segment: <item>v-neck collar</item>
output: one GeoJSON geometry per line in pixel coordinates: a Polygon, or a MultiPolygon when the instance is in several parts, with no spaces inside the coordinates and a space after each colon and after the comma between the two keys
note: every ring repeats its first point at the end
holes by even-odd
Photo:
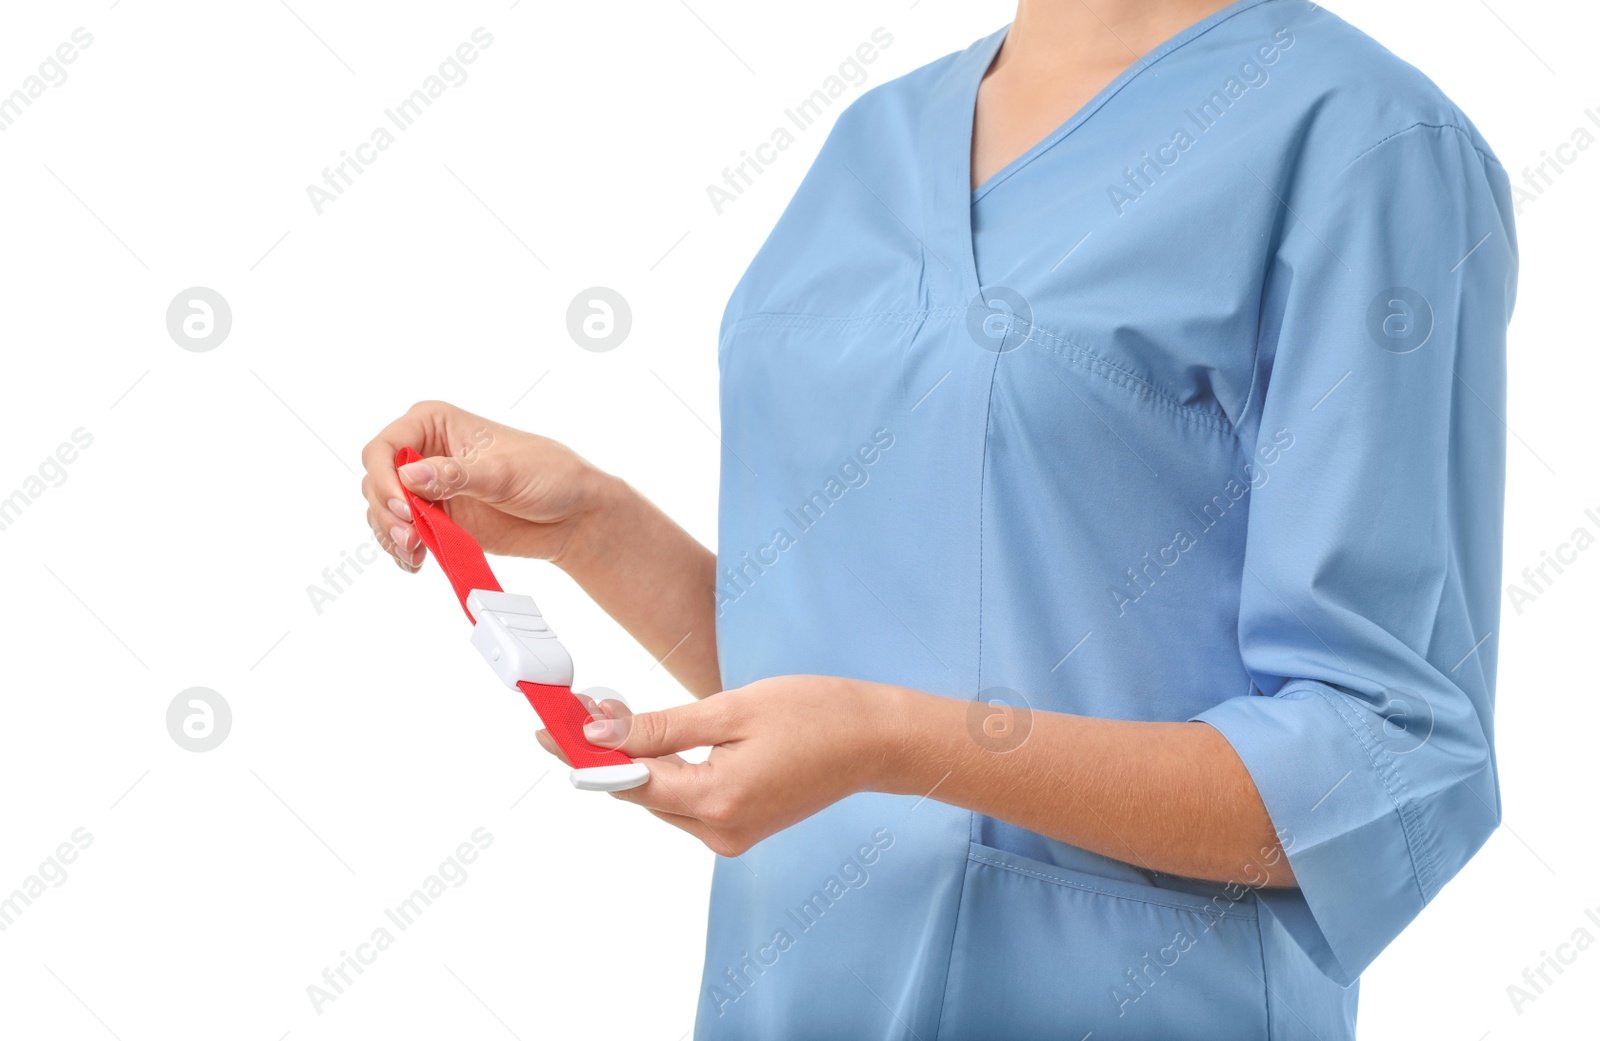
{"type": "Polygon", "coordinates": [[[939,103],[929,107],[937,116],[931,128],[941,140],[941,160],[933,164],[939,180],[929,194],[929,228],[952,231],[959,246],[955,262],[963,268],[958,273],[966,299],[974,298],[981,291],[974,254],[971,215],[972,206],[996,187],[1062,141],[1149,67],[1228,19],[1271,0],[1237,0],[1185,28],[1139,57],[1061,124],[991,176],[975,190],[971,186],[971,156],[977,94],[982,81],[1009,32],[1010,24],[979,40],[957,57],[937,90],[939,103]],[[956,106],[952,114],[946,106],[956,106]]]}

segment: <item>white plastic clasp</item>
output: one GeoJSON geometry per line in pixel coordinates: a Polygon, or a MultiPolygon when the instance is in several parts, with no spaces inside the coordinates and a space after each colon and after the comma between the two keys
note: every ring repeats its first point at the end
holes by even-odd
{"type": "Polygon", "coordinates": [[[469,592],[466,605],[475,622],[471,642],[507,687],[515,688],[522,681],[561,686],[571,686],[574,671],[572,659],[543,618],[534,600],[527,595],[476,589],[469,592]]]}
{"type": "MultiPolygon", "coordinates": [[[[515,689],[520,681],[571,687],[574,671],[572,659],[541,615],[535,601],[526,595],[476,589],[470,591],[465,605],[475,621],[471,642],[507,686],[515,689]]],[[[611,792],[635,788],[649,779],[649,770],[638,762],[571,770],[569,777],[573,786],[581,790],[611,792]]]]}
{"type": "Polygon", "coordinates": [[[573,786],[581,790],[609,792],[631,789],[648,781],[650,776],[648,769],[641,763],[634,762],[570,770],[569,779],[573,786]]]}

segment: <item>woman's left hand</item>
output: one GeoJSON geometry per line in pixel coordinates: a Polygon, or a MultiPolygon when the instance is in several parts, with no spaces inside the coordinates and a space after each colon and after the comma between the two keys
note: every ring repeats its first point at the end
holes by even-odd
{"type": "MultiPolygon", "coordinates": [[[[649,767],[651,779],[637,788],[613,793],[617,798],[644,806],[657,816],[697,837],[719,856],[738,856],[761,840],[854,793],[870,789],[887,758],[893,688],[863,681],[820,676],[784,676],[767,679],[666,710],[634,714],[620,701],[586,702],[596,720],[585,728],[585,737],[597,746],[619,749],[649,767]],[[710,746],[711,753],[703,763],[688,763],[675,753],[710,746]]],[[[542,747],[559,757],[559,750],[545,730],[537,734],[542,747]]]]}

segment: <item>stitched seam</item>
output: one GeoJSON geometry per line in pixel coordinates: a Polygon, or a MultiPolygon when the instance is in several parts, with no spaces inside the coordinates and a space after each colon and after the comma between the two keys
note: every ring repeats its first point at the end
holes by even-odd
{"type": "MultiPolygon", "coordinates": [[[[965,861],[961,866],[961,884],[956,895],[956,911],[954,915],[946,959],[946,970],[940,993],[940,1001],[933,1032],[935,1041],[939,1038],[942,1028],[942,1019],[949,992],[949,981],[955,955],[955,940],[959,932],[961,914],[965,901],[965,893],[970,872],[965,861]]],[[[969,837],[975,825],[976,813],[969,812],[969,837]]]]}
{"type": "Polygon", "coordinates": [[[746,323],[756,323],[778,325],[820,323],[846,323],[850,322],[911,324],[931,318],[945,318],[964,317],[971,308],[963,306],[903,311],[885,311],[843,315],[822,315],[799,312],[757,312],[740,316],[729,323],[729,330],[746,323]]]}
{"type": "MultiPolygon", "coordinates": [[[[1042,349],[1061,356],[1070,362],[1113,384],[1134,392],[1177,418],[1192,422],[1205,429],[1232,436],[1235,428],[1228,420],[1212,412],[1185,404],[1140,376],[1066,337],[1048,331],[1030,322],[1024,343],[1034,343],[1042,349]]],[[[834,324],[856,322],[867,324],[912,324],[933,319],[963,319],[976,309],[971,307],[948,307],[908,311],[872,312],[854,315],[834,316],[794,313],[760,312],[743,316],[729,323],[729,331],[747,323],[781,326],[829,323],[834,324]]]]}
{"type": "MultiPolygon", "coordinates": [[[[1424,121],[1418,121],[1386,136],[1359,152],[1341,169],[1341,174],[1389,141],[1420,129],[1453,130],[1462,135],[1481,161],[1504,169],[1498,158],[1480,149],[1466,128],[1456,123],[1435,124],[1424,121]]],[[[1255,402],[1255,393],[1260,380],[1261,337],[1260,332],[1261,324],[1258,313],[1257,342],[1251,370],[1251,380],[1242,410],[1238,418],[1238,423],[1242,423],[1250,414],[1251,409],[1255,402]]],[[[1263,388],[1264,393],[1271,388],[1263,388]]]]}
{"type": "Polygon", "coordinates": [[[1397,769],[1392,756],[1375,743],[1369,731],[1347,715],[1342,703],[1343,695],[1315,683],[1292,685],[1279,692],[1280,697],[1293,691],[1307,691],[1321,696],[1345,724],[1371,762],[1399,817],[1413,867],[1414,878],[1422,903],[1429,903],[1428,891],[1435,873],[1431,854],[1416,832],[1420,829],[1419,813],[1409,795],[1408,787],[1397,769]]]}
{"type": "MultiPolygon", "coordinates": [[[[1237,419],[1233,421],[1235,429],[1251,418],[1251,411],[1255,403],[1256,390],[1260,382],[1263,322],[1262,317],[1266,300],[1266,291],[1271,279],[1271,268],[1275,261],[1275,255],[1268,255],[1267,260],[1268,270],[1263,273],[1260,283],[1262,289],[1257,311],[1255,343],[1252,358],[1249,384],[1237,419]]],[[[1259,438],[1259,419],[1256,423],[1259,438]]]]}
{"type": "Polygon", "coordinates": [[[1483,162],[1503,167],[1496,157],[1480,149],[1466,128],[1454,123],[1436,124],[1419,121],[1386,136],[1356,155],[1343,169],[1347,169],[1389,141],[1419,129],[1453,130],[1466,138],[1468,144],[1483,162]]]}
{"type": "Polygon", "coordinates": [[[980,453],[980,471],[978,483],[978,548],[977,571],[978,578],[977,601],[976,683],[975,697],[981,697],[983,678],[982,670],[984,603],[983,599],[985,495],[989,457],[990,434],[993,418],[993,400],[1001,354],[996,352],[991,366],[989,391],[986,400],[986,405],[983,442],[980,453]]]}
{"type": "MultiPolygon", "coordinates": [[[[1354,719],[1346,719],[1347,724],[1367,748],[1369,756],[1385,778],[1385,785],[1396,805],[1402,824],[1402,830],[1412,857],[1419,893],[1424,904],[1430,900],[1429,891],[1434,888],[1433,880],[1437,873],[1431,848],[1421,837],[1422,826],[1421,813],[1415,800],[1411,798],[1406,780],[1392,754],[1378,744],[1369,730],[1354,719]]],[[[1341,715],[1348,706],[1340,704],[1343,696],[1324,691],[1323,696],[1333,702],[1341,715]]]]}
{"type": "Polygon", "coordinates": [[[1267,981],[1267,965],[1265,955],[1266,940],[1262,932],[1264,925],[1258,918],[1257,925],[1258,954],[1261,959],[1261,979],[1263,986],[1263,1002],[1265,1029],[1265,1041],[1272,1041],[1273,1033],[1272,1006],[1272,994],[1270,986],[1267,981]]]}
{"type": "Polygon", "coordinates": [[[990,858],[981,853],[969,852],[968,859],[1021,875],[1055,883],[1078,890],[1091,892],[1111,898],[1157,906],[1188,913],[1207,918],[1231,918],[1244,921],[1257,921],[1257,914],[1228,911],[1212,911],[1203,909],[1209,905],[1194,905],[1135,896],[1098,887],[1069,878],[990,858]]]}
{"type": "MultiPolygon", "coordinates": [[[[976,663],[976,677],[978,690],[974,692],[974,698],[981,697],[982,682],[983,582],[983,526],[985,511],[984,491],[989,456],[988,445],[992,415],[993,395],[1000,356],[997,352],[991,369],[989,394],[986,403],[983,444],[980,456],[978,511],[979,545],[978,554],[978,613],[976,663]]],[[[955,955],[954,942],[964,899],[968,872],[963,864],[962,884],[957,895],[957,908],[949,953],[946,959],[946,970],[938,1013],[935,1021],[934,1036],[937,1041],[942,1024],[942,1017],[949,988],[949,981],[955,955]]],[[[978,814],[969,810],[969,844],[976,841],[978,814]]]]}
{"type": "Polygon", "coordinates": [[[1035,325],[1030,325],[1028,338],[1023,342],[1034,342],[1049,353],[1054,353],[1116,385],[1145,396],[1171,414],[1217,432],[1232,435],[1233,427],[1226,420],[1208,411],[1184,404],[1134,373],[1108,360],[1067,338],[1050,332],[1035,325]],[[1059,347],[1052,347],[1047,341],[1054,341],[1059,347]]]}

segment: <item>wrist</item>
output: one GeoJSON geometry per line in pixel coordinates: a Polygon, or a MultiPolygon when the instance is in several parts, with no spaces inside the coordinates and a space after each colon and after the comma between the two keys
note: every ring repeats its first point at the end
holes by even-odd
{"type": "Polygon", "coordinates": [[[580,477],[579,508],[568,521],[568,529],[557,552],[549,560],[583,585],[584,579],[618,544],[630,505],[638,498],[637,492],[620,477],[587,465],[580,477]]]}
{"type": "Polygon", "coordinates": [[[945,779],[956,764],[957,754],[950,738],[951,726],[959,732],[963,725],[961,704],[952,699],[904,687],[884,685],[874,695],[870,722],[864,730],[875,738],[873,746],[862,755],[871,766],[867,790],[892,794],[925,795],[945,779]]]}

